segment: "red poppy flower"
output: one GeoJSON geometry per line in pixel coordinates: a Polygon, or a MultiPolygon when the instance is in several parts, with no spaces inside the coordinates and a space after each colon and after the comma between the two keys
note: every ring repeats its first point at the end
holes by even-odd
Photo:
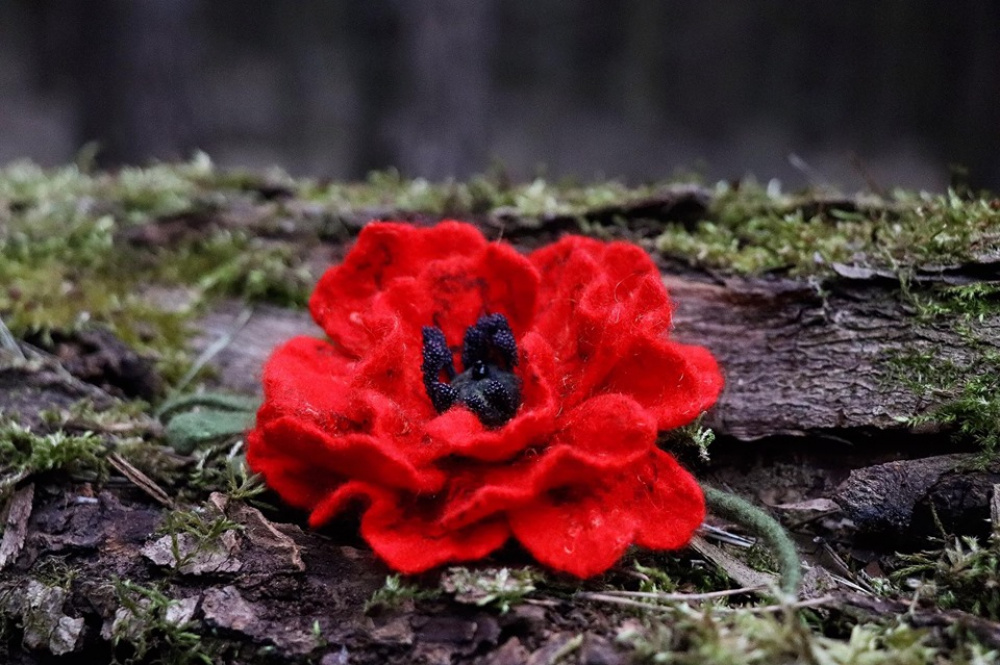
{"type": "Polygon", "coordinates": [[[483,558],[513,536],[541,563],[585,578],[614,565],[631,543],[658,550],[683,547],[704,518],[704,500],[696,480],[656,445],[657,432],[687,424],[715,402],[723,382],[716,363],[707,349],[670,342],[671,306],[657,269],[644,251],[627,243],[568,237],[524,257],[505,243],[487,241],[474,227],[450,220],[428,229],[397,223],[374,223],[365,227],[344,262],[323,275],[310,301],[311,314],[329,336],[329,342],[300,336],[277,348],[264,369],[265,400],[248,440],[248,463],[291,505],[310,511],[310,525],[320,526],[358,502],[362,504],[361,535],[393,569],[412,574],[448,562],[483,558]]]}

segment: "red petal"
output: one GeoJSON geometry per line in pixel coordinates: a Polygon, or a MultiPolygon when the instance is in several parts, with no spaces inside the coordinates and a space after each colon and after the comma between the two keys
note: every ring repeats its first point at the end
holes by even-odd
{"type": "Polygon", "coordinates": [[[451,531],[443,529],[434,516],[421,502],[367,483],[350,482],[331,494],[310,517],[310,525],[316,527],[326,522],[344,509],[347,504],[358,499],[364,499],[370,504],[362,516],[361,534],[377,554],[393,569],[406,574],[419,573],[446,563],[479,559],[486,556],[504,544],[511,532],[503,519],[488,520],[465,528],[451,531]]]}
{"type": "Polygon", "coordinates": [[[487,282],[486,294],[484,298],[485,313],[501,313],[505,315],[515,337],[520,338],[532,327],[536,313],[536,303],[540,280],[539,274],[526,257],[520,254],[509,245],[499,242],[491,243],[482,256],[482,267],[478,274],[487,282]]]}
{"type": "Polygon", "coordinates": [[[543,277],[539,290],[539,301],[542,305],[539,310],[535,328],[552,346],[563,363],[575,355],[578,336],[578,326],[574,319],[577,313],[577,308],[587,286],[594,279],[600,276],[601,270],[597,249],[602,244],[593,240],[571,236],[534,252],[528,257],[543,277]]]}
{"type": "Polygon", "coordinates": [[[667,430],[689,423],[715,403],[724,383],[716,361],[709,351],[702,347],[678,344],[664,339],[650,339],[636,338],[594,392],[626,394],[634,399],[656,416],[659,429],[667,430]]]}
{"type": "Polygon", "coordinates": [[[534,252],[530,258],[544,276],[538,300],[546,304],[537,317],[537,329],[552,345],[558,360],[558,372],[563,378],[562,395],[567,406],[574,406],[591,395],[595,387],[607,375],[635,337],[657,337],[666,333],[670,325],[671,307],[659,273],[646,253],[636,246],[624,243],[603,243],[585,238],[569,237],[549,247],[534,252]]]}
{"type": "Polygon", "coordinates": [[[656,448],[649,457],[647,464],[638,467],[630,478],[634,478],[635,482],[630,482],[634,509],[640,518],[640,524],[634,541],[636,545],[657,550],[679,549],[686,546],[695,532],[704,521],[706,511],[703,493],[696,479],[669,454],[656,448]]]}
{"type": "MultiPolygon", "coordinates": [[[[248,461],[253,469],[264,474],[268,483],[292,504],[305,507],[346,478],[366,480],[413,490],[433,491],[440,488],[444,478],[441,472],[424,466],[407,452],[415,448],[419,435],[405,410],[384,395],[364,385],[352,385],[343,375],[357,372],[357,363],[347,360],[328,344],[300,336],[276,350],[264,368],[265,403],[258,413],[257,423],[248,443],[248,461]]],[[[381,368],[377,354],[370,361],[381,368]]],[[[372,378],[379,374],[372,368],[372,378]]]]}
{"type": "Polygon", "coordinates": [[[449,528],[456,528],[477,522],[491,515],[532,503],[538,495],[551,488],[588,480],[596,481],[605,470],[599,466],[595,466],[588,457],[566,445],[552,447],[543,454],[528,451],[522,458],[501,466],[476,467],[469,465],[452,472],[441,520],[442,524],[449,528]]]}
{"type": "Polygon", "coordinates": [[[529,447],[548,444],[555,426],[554,412],[550,410],[533,410],[523,411],[500,429],[486,429],[475,414],[463,407],[454,407],[426,424],[425,429],[436,456],[454,455],[481,461],[498,462],[509,459],[529,447]]]}
{"type": "Polygon", "coordinates": [[[646,252],[634,244],[619,242],[606,243],[578,236],[568,236],[555,243],[535,251],[528,257],[543,277],[539,290],[539,301],[546,306],[538,315],[537,329],[548,337],[549,333],[559,334],[580,304],[586,304],[585,309],[604,311],[615,305],[632,312],[635,320],[620,322],[630,327],[637,323],[656,334],[669,330],[671,318],[671,307],[658,270],[646,252]],[[607,281],[611,288],[602,297],[596,297],[595,288],[598,278],[607,281]]]}
{"type": "Polygon", "coordinates": [[[253,470],[264,475],[268,484],[290,504],[302,508],[309,508],[343,480],[325,465],[315,465],[307,458],[289,455],[281,443],[265,433],[265,425],[286,415],[295,414],[303,418],[318,417],[347,410],[342,396],[347,394],[345,375],[350,373],[353,364],[325,342],[307,337],[296,337],[278,348],[264,367],[265,401],[258,413],[256,426],[247,437],[247,460],[253,470]]]}
{"type": "Polygon", "coordinates": [[[696,481],[667,454],[657,449],[651,452],[645,463],[607,476],[603,483],[578,485],[548,492],[526,507],[508,512],[508,521],[515,536],[534,557],[548,566],[582,577],[588,577],[605,571],[621,557],[630,543],[658,549],[674,549],[684,546],[704,519],[704,501],[696,481]]]}
{"type": "Polygon", "coordinates": [[[394,280],[416,276],[429,262],[480,252],[487,242],[473,226],[454,222],[444,222],[435,227],[423,229],[401,223],[372,223],[363,228],[356,243],[343,262],[327,271],[320,280],[310,300],[310,309],[314,318],[333,340],[350,354],[359,355],[368,347],[370,333],[360,320],[369,302],[379,292],[388,288],[394,280]]]}
{"type": "MultiPolygon", "coordinates": [[[[264,405],[258,414],[258,423],[263,424],[286,415],[313,424],[331,436],[342,434],[366,434],[391,438],[404,436],[410,429],[409,419],[413,415],[377,389],[391,383],[394,377],[382,375],[400,358],[394,355],[385,360],[377,353],[362,363],[346,360],[330,344],[305,337],[297,337],[276,349],[264,367],[263,378],[265,397],[264,405]]],[[[398,368],[404,377],[406,368],[398,368]]]]}
{"type": "Polygon", "coordinates": [[[300,336],[291,339],[276,348],[264,366],[262,379],[269,404],[279,404],[287,406],[298,404],[302,397],[299,383],[312,390],[309,397],[322,401],[329,392],[325,389],[329,382],[342,383],[354,373],[355,363],[327,342],[306,336],[300,336]],[[321,388],[316,383],[324,384],[321,388]]]}
{"type": "Polygon", "coordinates": [[[362,390],[374,391],[403,411],[408,419],[417,422],[432,418],[435,413],[424,387],[421,367],[422,361],[422,340],[419,329],[404,325],[400,318],[387,325],[387,329],[370,346],[368,350],[355,365],[351,382],[351,392],[362,390]]]}
{"type": "Polygon", "coordinates": [[[436,325],[442,328],[450,344],[460,345],[466,328],[485,313],[501,313],[506,316],[516,336],[524,335],[533,319],[538,281],[538,273],[527,259],[505,244],[487,242],[473,226],[456,222],[444,222],[430,229],[392,223],[373,223],[363,229],[356,244],[342,264],[330,269],[321,279],[310,301],[310,307],[314,317],[335,342],[351,355],[360,357],[389,328],[400,324],[418,341],[421,325],[436,325]],[[372,305],[378,300],[383,301],[382,312],[372,312],[372,305]]]}
{"type": "Polygon", "coordinates": [[[362,518],[361,534],[379,556],[393,569],[408,574],[419,573],[446,563],[481,559],[502,546],[510,536],[510,530],[505,520],[501,518],[484,521],[456,531],[446,531],[436,527],[436,523],[413,515],[396,505],[385,502],[373,505],[362,518]]]}
{"type": "Polygon", "coordinates": [[[307,459],[290,456],[268,445],[260,428],[256,428],[247,434],[247,462],[252,472],[261,474],[269,487],[280,495],[287,504],[302,509],[310,509],[322,500],[342,482],[342,478],[328,469],[313,464],[307,459]]]}
{"type": "Polygon", "coordinates": [[[524,409],[559,409],[557,387],[553,383],[557,377],[555,360],[551,346],[543,337],[535,332],[530,332],[518,341],[519,361],[517,372],[522,382],[522,403],[524,409]]]}
{"type": "Polygon", "coordinates": [[[308,421],[287,416],[257,426],[256,449],[252,452],[248,450],[248,458],[254,471],[262,473],[270,485],[280,492],[280,485],[313,483],[318,475],[327,474],[336,481],[345,478],[366,481],[385,486],[415,491],[433,492],[442,488],[445,478],[440,470],[416,465],[405,453],[405,443],[398,443],[388,438],[359,434],[332,435],[308,421]]]}
{"type": "Polygon", "coordinates": [[[525,506],[550,489],[585,482],[601,483],[603,477],[634,464],[655,447],[656,422],[634,401],[616,394],[591,399],[566,416],[562,430],[555,435],[550,446],[538,451],[531,450],[517,460],[502,466],[477,467],[469,465],[453,473],[448,486],[448,496],[441,520],[443,525],[453,528],[473,523],[495,513],[525,506]]]}
{"type": "Polygon", "coordinates": [[[489,245],[476,254],[432,262],[421,271],[417,279],[417,291],[430,296],[424,306],[428,309],[419,316],[418,325],[435,325],[441,328],[449,344],[456,347],[461,346],[466,329],[475,323],[483,314],[498,313],[505,315],[515,336],[519,338],[526,333],[533,320],[539,277],[529,261],[507,245],[495,243],[489,245]]]}
{"type": "Polygon", "coordinates": [[[570,491],[546,493],[525,508],[507,513],[512,533],[538,561],[552,568],[584,578],[602,573],[619,560],[631,542],[637,529],[639,517],[631,507],[616,500],[613,493],[580,486],[576,495],[570,491]]]}
{"type": "Polygon", "coordinates": [[[656,419],[635,400],[621,394],[608,394],[589,399],[565,416],[560,423],[562,429],[557,436],[557,441],[569,444],[577,451],[587,455],[591,463],[609,468],[630,463],[655,446],[657,427],[656,419]]]}
{"type": "Polygon", "coordinates": [[[370,483],[358,481],[348,481],[326,494],[321,501],[317,502],[309,517],[309,525],[314,528],[318,528],[336,517],[351,504],[360,500],[370,504],[376,502],[390,502],[398,500],[398,494],[389,490],[370,483]]]}

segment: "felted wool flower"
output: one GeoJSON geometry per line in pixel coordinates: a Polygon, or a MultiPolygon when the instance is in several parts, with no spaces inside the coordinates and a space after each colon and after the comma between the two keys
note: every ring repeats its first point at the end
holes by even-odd
{"type": "Polygon", "coordinates": [[[248,439],[247,461],[287,503],[310,512],[309,523],[316,528],[353,506],[361,506],[361,535],[390,567],[405,573],[417,573],[448,562],[482,558],[514,536],[541,564],[585,578],[613,566],[631,543],[656,550],[683,547],[704,518],[704,498],[696,480],[656,444],[657,432],[689,423],[715,402],[723,383],[716,361],[706,349],[670,341],[671,305],[657,269],[646,253],[635,245],[570,236],[525,256],[502,242],[489,242],[471,225],[448,220],[428,229],[395,222],[366,225],[343,263],[326,271],[312,296],[309,309],[330,340],[296,337],[277,349],[264,368],[265,399],[248,439]]]}

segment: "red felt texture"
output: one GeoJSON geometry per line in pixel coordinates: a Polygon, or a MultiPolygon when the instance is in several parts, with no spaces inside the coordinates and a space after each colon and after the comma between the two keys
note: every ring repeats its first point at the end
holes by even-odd
{"type": "Polygon", "coordinates": [[[657,549],[675,549],[684,546],[705,517],[704,501],[696,481],[665,452],[653,448],[641,462],[606,476],[601,483],[578,484],[547,491],[529,506],[508,512],[508,521],[515,536],[541,563],[583,578],[601,573],[617,561],[630,543],[657,549]]]}
{"type": "Polygon", "coordinates": [[[689,423],[714,404],[724,384],[718,365],[708,350],[670,341],[671,303],[651,257],[635,245],[571,236],[524,256],[505,243],[487,241],[473,226],[448,220],[424,229],[404,223],[370,223],[342,263],[327,270],[310,299],[310,311],[330,340],[298,337],[277,348],[263,370],[265,400],[247,440],[247,461],[287,503],[310,512],[310,525],[319,527],[347,511],[361,511],[361,535],[390,567],[404,573],[417,573],[443,564],[484,558],[513,537],[542,564],[583,578],[602,573],[619,560],[630,544],[661,550],[683,547],[704,518],[704,499],[696,480],[656,444],[657,432],[689,423]],[[460,405],[438,414],[422,383],[422,327],[435,325],[443,331],[459,371],[464,331],[488,313],[506,316],[517,343],[521,404],[512,419],[493,429],[482,424],[476,414],[460,405]]]}

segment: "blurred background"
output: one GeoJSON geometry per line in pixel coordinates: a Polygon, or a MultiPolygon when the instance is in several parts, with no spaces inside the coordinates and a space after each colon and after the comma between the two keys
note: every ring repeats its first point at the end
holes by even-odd
{"type": "Polygon", "coordinates": [[[0,0],[0,164],[26,157],[47,166],[74,160],[82,146],[97,141],[99,165],[110,166],[189,157],[198,148],[222,165],[258,168],[277,165],[294,174],[344,179],[362,178],[369,170],[394,167],[407,176],[460,177],[502,167],[512,178],[619,178],[632,183],[698,172],[710,181],[754,175],[761,180],[778,177],[789,189],[811,183],[853,189],[901,186],[941,190],[962,177],[974,186],[1000,189],[1000,2],[912,0],[805,2],[789,0],[605,0],[585,3],[560,0],[297,0],[0,0]]]}

